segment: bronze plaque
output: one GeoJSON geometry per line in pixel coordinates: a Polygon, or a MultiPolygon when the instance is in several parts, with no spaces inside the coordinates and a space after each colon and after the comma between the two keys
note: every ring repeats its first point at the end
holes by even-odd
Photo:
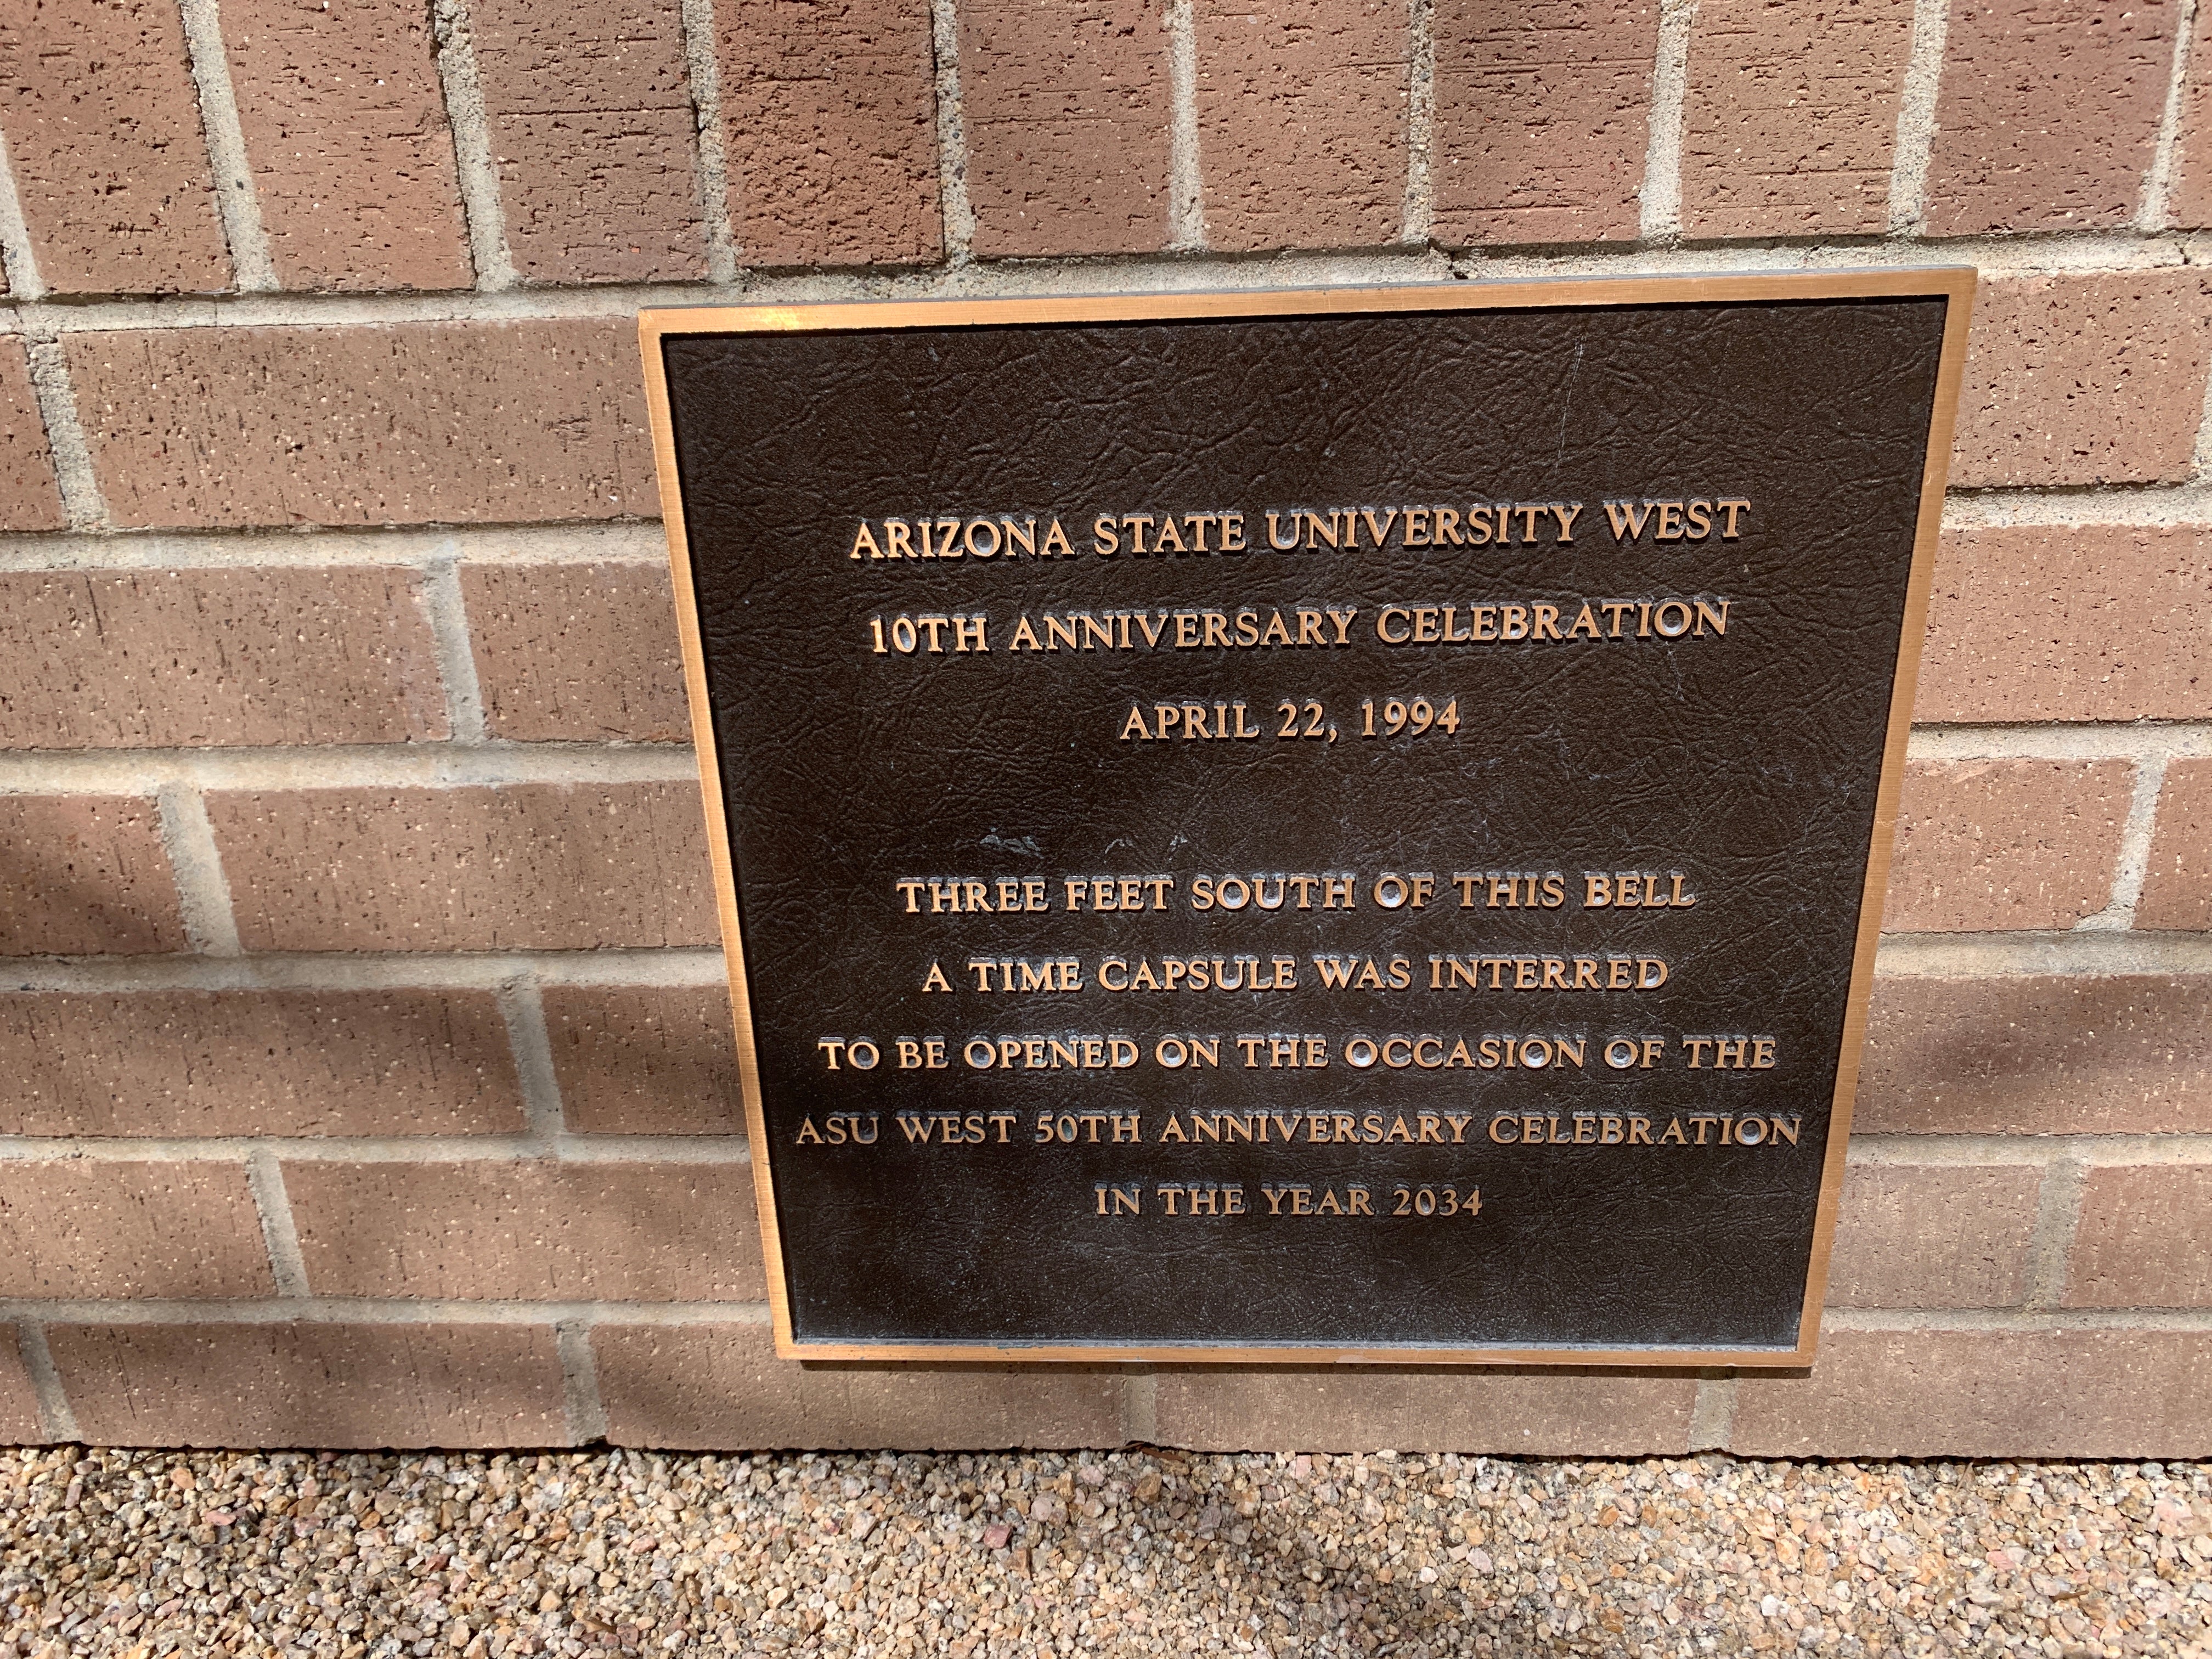
{"type": "Polygon", "coordinates": [[[1973,277],[1948,270],[650,312],[641,329],[722,915],[778,1347],[785,1357],[1804,1364],[1814,1353],[1973,277]]]}

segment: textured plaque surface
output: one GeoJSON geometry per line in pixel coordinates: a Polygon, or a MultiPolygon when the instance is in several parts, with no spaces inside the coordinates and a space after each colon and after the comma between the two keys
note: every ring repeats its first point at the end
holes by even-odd
{"type": "Polygon", "coordinates": [[[648,313],[642,330],[724,912],[780,1347],[786,1354],[1796,1362],[1813,1351],[1972,275],[1949,272],[648,313]]]}

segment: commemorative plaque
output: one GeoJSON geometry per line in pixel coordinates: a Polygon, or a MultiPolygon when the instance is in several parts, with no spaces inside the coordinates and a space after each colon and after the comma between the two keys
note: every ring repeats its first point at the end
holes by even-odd
{"type": "Polygon", "coordinates": [[[649,312],[641,331],[728,959],[778,1350],[787,1358],[1806,1364],[1814,1353],[1973,277],[1948,270],[649,312]]]}

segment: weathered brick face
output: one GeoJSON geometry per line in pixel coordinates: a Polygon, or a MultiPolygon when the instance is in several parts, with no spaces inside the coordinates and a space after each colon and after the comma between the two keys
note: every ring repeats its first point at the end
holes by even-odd
{"type": "Polygon", "coordinates": [[[779,1444],[799,1439],[825,1449],[890,1444],[960,1447],[1066,1447],[1119,1443],[1120,1387],[1101,1367],[960,1368],[926,1391],[903,1387],[897,1374],[873,1368],[802,1367],[775,1360],[767,1329],[757,1324],[688,1326],[611,1326],[594,1333],[594,1355],[602,1376],[610,1435],[623,1443],[682,1447],[779,1444]]]}
{"type": "Polygon", "coordinates": [[[18,342],[0,342],[0,531],[33,531],[59,528],[66,522],[43,420],[31,379],[27,355],[18,342]]]}
{"type": "Polygon", "coordinates": [[[21,666],[12,687],[0,694],[0,748],[28,749],[404,742],[447,737],[445,699],[418,581],[406,572],[386,568],[307,572],[255,569],[0,574],[0,653],[21,666]]]}
{"type": "Polygon", "coordinates": [[[525,1123],[524,1103],[504,1022],[491,992],[404,988],[381,991],[169,991],[133,994],[15,993],[0,996],[0,1061],[14,1082],[0,1110],[0,1133],[52,1138],[322,1137],[461,1136],[519,1133],[525,1123]]]}
{"type": "Polygon", "coordinates": [[[1686,1450],[1697,1387],[1688,1376],[1571,1371],[1530,1374],[1407,1372],[1273,1373],[1168,1372],[1155,1385],[1159,1431],[1172,1441],[1254,1450],[1392,1443],[1411,1451],[1480,1443],[1532,1455],[1551,1455],[1569,1444],[1589,1447],[1596,1455],[1628,1448],[1686,1450]]]}
{"type": "Polygon", "coordinates": [[[359,327],[190,329],[70,335],[65,345],[94,468],[118,523],[137,527],[228,527],[622,518],[653,510],[655,495],[632,331],[615,323],[551,320],[491,325],[430,323],[359,327]]]}
{"type": "Polygon", "coordinates": [[[472,1300],[759,1302],[765,1294],[756,1232],[750,1170],[745,1164],[550,1164],[543,1162],[346,1164],[316,1159],[284,1171],[308,1285],[319,1294],[354,1297],[422,1297],[472,1300]]]}
{"type": "Polygon", "coordinates": [[[2203,1250],[2175,1249],[2176,1239],[2202,1239],[2212,1226],[2212,1164],[2178,1166],[2124,1166],[2093,1170],[2087,1179],[2066,1302],[2069,1306],[2197,1308],[2212,1305],[2212,1261],[2203,1250]]]}
{"type": "Polygon", "coordinates": [[[220,225],[197,98],[179,12],[162,0],[32,0],[0,16],[0,81],[9,91],[0,121],[39,277],[59,293],[217,291],[231,286],[232,269],[220,225]]]}
{"type": "Polygon", "coordinates": [[[2186,227],[2201,227],[2212,222],[2212,76],[2203,72],[2203,52],[2212,34],[2212,16],[2200,8],[2196,15],[2191,45],[2191,63],[2195,67],[2182,89],[2177,131],[2174,175],[2167,207],[2172,224],[2186,227]]]}
{"type": "Polygon", "coordinates": [[[2137,915],[2138,925],[2151,929],[2201,932],[2212,927],[2212,763],[2197,760],[2177,763],[2167,769],[2161,814],[2150,841],[2148,872],[2137,915]]]}
{"type": "Polygon", "coordinates": [[[2125,224],[2137,213],[2166,97],[2179,5],[2167,3],[2104,10],[2033,0],[1966,0],[1951,9],[1929,180],[1929,227],[1933,234],[2087,228],[2125,224]]]}
{"type": "Polygon", "coordinates": [[[12,1444],[31,1444],[41,1441],[45,1431],[36,1385],[21,1356],[21,1332],[18,1327],[0,1326],[0,1433],[8,1436],[12,1444]]]}
{"type": "Polygon", "coordinates": [[[1700,8],[1688,69],[1682,163],[1682,217],[1685,234],[1699,237],[1863,234],[1881,231],[1887,222],[1896,125],[1910,51],[1914,7],[1911,0],[1859,0],[1832,9],[1777,5],[1770,0],[1707,0],[1700,8]]]}
{"type": "Polygon", "coordinates": [[[58,1376],[88,1440],[111,1444],[349,1447],[562,1444],[571,1439],[562,1417],[562,1380],[555,1334],[550,1327],[200,1323],[59,1326],[48,1337],[58,1376]]]}
{"type": "Polygon", "coordinates": [[[2200,1455],[2212,1430],[2204,1231],[2212,1224],[2212,542],[2207,471],[2212,302],[2196,233],[2212,224],[2212,6],[2069,7],[2046,0],[1436,1],[895,0],[471,0],[465,14],[401,0],[15,0],[0,23],[0,1440],[339,1446],[1008,1447],[1113,1444],[1639,1455],[1713,1444],[1764,1456],[2200,1455]],[[1450,281],[1952,262],[1981,266],[1828,1292],[1826,1344],[1811,1373],[793,1366],[772,1357],[767,1273],[633,326],[641,306],[1450,281]]]}
{"type": "Polygon", "coordinates": [[[1912,764],[1906,771],[1885,926],[1894,932],[1977,932],[2067,928],[2106,908],[2132,787],[2130,769],[2123,763],[1977,762],[1912,764]]]}
{"type": "Polygon", "coordinates": [[[2037,1212],[2041,1171],[2024,1167],[1953,1168],[1874,1165],[1853,1170],[1845,1183],[1829,1286],[1830,1304],[1841,1308],[2002,1308],[2017,1305],[2026,1293],[2027,1255],[2037,1212]]]}
{"type": "Polygon", "coordinates": [[[1211,0],[1194,8],[1200,150],[1206,161],[1205,234],[1208,246],[1225,249],[1375,246],[1394,240],[1403,220],[1407,158],[1405,139],[1409,75],[1401,46],[1404,10],[1386,0],[1299,0],[1260,8],[1228,0],[1211,0]]]}
{"type": "Polygon", "coordinates": [[[1468,0],[1468,3],[1438,7],[1435,15],[1435,232],[1446,243],[1553,244],[1631,239],[1638,233],[1660,9],[1655,0],[1543,0],[1534,5],[1468,0]]]}
{"type": "Polygon", "coordinates": [[[1881,981],[1874,997],[1855,1127],[1881,1134],[2202,1134],[2212,1130],[2212,981],[2195,975],[2020,975],[2002,977],[1881,981]]]}
{"type": "Polygon", "coordinates": [[[2042,1331],[1848,1331],[1829,1336],[1821,1364],[1811,1377],[1756,1376],[1740,1382],[1732,1443],[1750,1455],[1794,1457],[1839,1440],[1863,1446],[1869,1456],[1969,1455],[1977,1445],[2002,1442],[2021,1456],[2187,1456],[2206,1433],[2208,1413],[2203,1393],[2185,1380],[2212,1359],[2212,1340],[2199,1332],[2045,1330],[2042,1331]]]}
{"type": "Polygon", "coordinates": [[[182,911],[161,838],[156,803],[144,797],[0,795],[0,846],[9,849],[9,861],[0,867],[0,956],[130,955],[176,951],[187,947],[182,911]]]}
{"type": "Polygon", "coordinates": [[[569,1127],[584,1133],[741,1135],[744,1133],[729,999],[721,986],[698,988],[562,988],[544,994],[545,1016],[569,1127]]]}
{"type": "Polygon", "coordinates": [[[227,1298],[265,1295],[274,1288],[259,1225],[243,1171],[234,1166],[189,1163],[88,1163],[12,1162],[0,1172],[0,1206],[9,1218],[11,1248],[0,1259],[0,1294],[12,1297],[95,1298],[227,1298]]]}
{"type": "Polygon", "coordinates": [[[884,0],[835,0],[835,3],[801,7],[779,0],[734,0],[716,9],[726,143],[732,168],[728,211],[740,259],[755,266],[906,264],[934,261],[943,247],[930,17],[927,9],[884,0]]]}
{"type": "Polygon", "coordinates": [[[234,891],[240,938],[252,948],[275,951],[591,950],[709,944],[715,937],[697,792],[688,786],[651,784],[597,788],[530,786],[502,789],[339,789],[285,793],[211,793],[207,807],[234,891]]]}
{"type": "Polygon", "coordinates": [[[221,14],[240,118],[276,274],[286,287],[372,290],[465,288],[471,278],[453,143],[433,57],[429,9],[399,0],[363,0],[333,7],[319,0],[230,0],[221,14]]]}
{"type": "Polygon", "coordinates": [[[488,565],[465,571],[461,584],[475,631],[474,658],[488,728],[495,736],[519,740],[684,741],[690,730],[670,583],[664,569],[633,565],[527,567],[488,565]]]}
{"type": "Polygon", "coordinates": [[[2093,526],[1978,528],[1946,535],[1937,568],[1914,714],[1930,723],[2003,724],[2012,722],[2199,720],[2212,714],[2212,674],[2200,646],[2212,614],[2212,547],[2202,526],[2093,526]]]}
{"type": "Polygon", "coordinates": [[[701,212],[696,137],[679,9],[654,0],[547,5],[541,0],[497,0],[471,9],[473,44],[502,192],[507,244],[517,270],[528,282],[548,283],[694,280],[705,274],[706,232],[701,212]]]}
{"type": "Polygon", "coordinates": [[[1961,486],[2052,486],[2179,481],[2191,476],[2206,381],[2212,288],[2192,270],[2157,270],[2121,275],[2017,277],[1988,282],[1978,295],[1972,341],[1960,405],[1952,482],[1961,486]]]}
{"type": "Polygon", "coordinates": [[[1161,8],[1141,0],[977,0],[960,9],[960,55],[969,154],[967,183],[978,255],[1026,256],[1145,252],[1164,246],[1169,238],[1170,50],[1161,8]]]}

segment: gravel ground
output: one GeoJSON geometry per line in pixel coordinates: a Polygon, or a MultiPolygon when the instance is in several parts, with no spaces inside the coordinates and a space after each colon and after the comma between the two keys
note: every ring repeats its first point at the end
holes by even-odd
{"type": "Polygon", "coordinates": [[[1206,1456],[1171,1452],[963,1455],[383,1455],[96,1451],[64,1448],[0,1452],[0,1655],[223,1655],[817,1654],[1703,1655],[1739,1653],[2212,1656],[2212,1464],[1797,1464],[1728,1460],[1565,1462],[1422,1455],[1206,1456]]]}

